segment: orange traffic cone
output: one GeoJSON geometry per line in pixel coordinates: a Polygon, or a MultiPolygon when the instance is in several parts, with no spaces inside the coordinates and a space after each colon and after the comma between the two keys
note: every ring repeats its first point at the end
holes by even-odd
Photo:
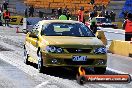
{"type": "Polygon", "coordinates": [[[19,29],[18,28],[20,27],[16,27],[17,29],[16,28],[16,33],[19,33],[19,29]]]}

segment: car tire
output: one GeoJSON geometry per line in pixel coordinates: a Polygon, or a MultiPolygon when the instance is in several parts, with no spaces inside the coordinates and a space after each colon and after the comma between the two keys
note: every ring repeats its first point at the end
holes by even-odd
{"type": "Polygon", "coordinates": [[[77,84],[78,82],[81,86],[82,85],[86,83],[86,78],[83,76],[79,76],[77,79],[77,84]]]}
{"type": "Polygon", "coordinates": [[[28,33],[27,29],[22,29],[22,32],[26,34],[28,33]]]}
{"type": "Polygon", "coordinates": [[[29,54],[27,52],[26,48],[24,46],[24,63],[28,65],[29,64],[28,57],[29,59],[29,54]]]}
{"type": "Polygon", "coordinates": [[[38,69],[39,73],[42,73],[44,69],[43,64],[42,54],[39,50],[37,55],[38,57],[38,69]]]}
{"type": "Polygon", "coordinates": [[[94,70],[95,74],[104,74],[106,71],[106,67],[94,67],[94,70]]]}

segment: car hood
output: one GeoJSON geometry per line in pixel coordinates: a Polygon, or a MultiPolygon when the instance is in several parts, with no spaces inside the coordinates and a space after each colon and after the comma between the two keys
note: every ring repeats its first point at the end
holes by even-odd
{"type": "Polygon", "coordinates": [[[44,41],[46,41],[48,45],[102,45],[104,44],[100,41],[102,40],[100,40],[95,37],[78,37],[64,36],[43,36],[44,41]]]}

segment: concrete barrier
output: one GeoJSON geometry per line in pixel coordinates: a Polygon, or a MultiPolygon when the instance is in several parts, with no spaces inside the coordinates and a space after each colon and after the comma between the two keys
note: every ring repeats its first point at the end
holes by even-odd
{"type": "Polygon", "coordinates": [[[103,32],[104,30],[104,34],[105,36],[107,41],[107,45],[109,52],[120,55],[127,56],[131,56],[132,58],[132,41],[125,41],[125,31],[121,29],[106,28],[100,28],[103,32]]]}
{"type": "Polygon", "coordinates": [[[132,40],[129,45],[129,56],[132,57],[132,40]]]}
{"type": "Polygon", "coordinates": [[[104,45],[107,45],[107,40],[105,36],[104,31],[100,30],[97,30],[96,35],[97,36],[101,38],[100,40],[102,41],[104,45]]]}
{"type": "Polygon", "coordinates": [[[109,48],[109,51],[112,53],[125,56],[130,56],[132,53],[132,43],[129,41],[113,40],[109,48]]]}

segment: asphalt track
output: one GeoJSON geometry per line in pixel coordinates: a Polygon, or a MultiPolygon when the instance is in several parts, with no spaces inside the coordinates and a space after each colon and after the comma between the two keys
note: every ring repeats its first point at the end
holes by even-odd
{"type": "MultiPolygon", "coordinates": [[[[88,83],[82,86],[77,83],[75,77],[75,76],[72,71],[67,69],[61,68],[55,68],[57,69],[50,68],[47,71],[47,72],[40,73],[39,74],[35,64],[25,65],[23,62],[23,43],[25,38],[25,34],[21,33],[16,33],[16,29],[15,28],[1,27],[0,28],[0,88],[42,88],[131,88],[132,84],[132,83],[126,84],[112,84],[96,83],[92,84],[88,83]]],[[[128,57],[121,56],[109,53],[108,56],[108,67],[106,73],[106,74],[110,74],[127,73],[132,74],[132,58],[128,57]]],[[[94,74],[91,69],[88,69],[88,74],[94,74]]]]}

